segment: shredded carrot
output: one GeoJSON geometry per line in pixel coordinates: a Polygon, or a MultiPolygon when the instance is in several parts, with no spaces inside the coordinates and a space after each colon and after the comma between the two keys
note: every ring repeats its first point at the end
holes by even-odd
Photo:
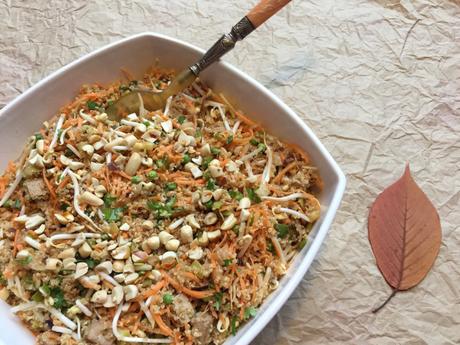
{"type": "Polygon", "coordinates": [[[156,323],[160,329],[161,333],[166,336],[173,336],[173,330],[165,324],[162,318],[160,313],[155,313],[154,312],[153,317],[156,323]]]}
{"type": "Polygon", "coordinates": [[[167,286],[168,282],[165,280],[163,280],[157,283],[148,290],[144,291],[138,298],[137,296],[137,300],[140,300],[148,298],[148,297],[156,295],[163,287],[167,286]]]}
{"type": "Polygon", "coordinates": [[[183,286],[178,282],[175,280],[165,272],[162,273],[164,277],[176,290],[180,291],[189,296],[197,299],[201,299],[209,297],[213,295],[214,291],[209,290],[199,291],[189,289],[183,286]]]}
{"type": "Polygon", "coordinates": [[[278,175],[273,179],[273,183],[279,183],[281,180],[286,174],[288,172],[292,169],[297,166],[298,163],[295,161],[293,162],[292,162],[278,173],[278,175]]]}

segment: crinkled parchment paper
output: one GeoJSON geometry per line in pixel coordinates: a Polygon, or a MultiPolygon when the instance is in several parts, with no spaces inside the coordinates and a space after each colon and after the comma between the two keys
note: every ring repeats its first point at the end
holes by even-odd
{"type": "MultiPolygon", "coordinates": [[[[289,7],[252,35],[225,58],[262,82],[294,109],[315,132],[348,175],[347,192],[333,227],[315,262],[303,281],[281,311],[258,337],[253,344],[460,344],[460,332],[460,163],[460,2],[451,0],[311,0],[294,0],[289,7]],[[370,310],[385,299],[390,291],[376,267],[367,239],[367,210],[379,192],[402,174],[405,162],[410,162],[416,180],[437,207],[442,220],[443,240],[441,251],[433,269],[421,284],[408,292],[398,294],[379,314],[373,315],[370,310]]],[[[179,38],[205,48],[240,18],[255,0],[216,1],[180,0],[157,1],[127,0],[112,1],[94,0],[1,0],[0,8],[0,107],[51,72],[98,47],[142,31],[156,31],[179,38]]]]}

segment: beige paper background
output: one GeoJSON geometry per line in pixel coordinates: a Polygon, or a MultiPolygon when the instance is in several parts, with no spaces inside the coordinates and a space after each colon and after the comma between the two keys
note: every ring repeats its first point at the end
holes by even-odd
{"type": "MultiPolygon", "coordinates": [[[[460,344],[460,236],[458,227],[460,217],[460,2],[451,0],[310,0],[295,0],[289,7],[252,35],[225,58],[266,85],[296,111],[321,139],[348,176],[347,192],[332,229],[315,262],[296,291],[279,313],[253,344],[460,344]],[[369,311],[385,299],[390,290],[376,268],[367,238],[367,209],[379,192],[402,174],[405,162],[410,162],[416,180],[437,207],[441,216],[443,235],[441,251],[433,269],[422,283],[411,291],[399,294],[376,316],[369,311]]],[[[0,0],[0,107],[51,72],[98,47],[142,31],[155,31],[179,38],[205,48],[239,19],[255,1],[170,0],[166,1],[109,0],[0,0]]]]}

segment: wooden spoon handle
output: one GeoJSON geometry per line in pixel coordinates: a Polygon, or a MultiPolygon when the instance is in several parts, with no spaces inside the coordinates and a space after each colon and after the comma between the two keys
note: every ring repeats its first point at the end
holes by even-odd
{"type": "Polygon", "coordinates": [[[256,28],[262,24],[281,9],[292,0],[261,0],[246,16],[254,26],[256,28]]]}

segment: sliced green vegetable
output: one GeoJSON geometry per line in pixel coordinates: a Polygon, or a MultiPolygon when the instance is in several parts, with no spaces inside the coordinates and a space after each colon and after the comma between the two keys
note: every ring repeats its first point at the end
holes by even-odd
{"type": "Polygon", "coordinates": [[[187,153],[183,155],[182,162],[184,165],[190,162],[191,162],[191,158],[189,154],[187,154],[187,153]]]}
{"type": "Polygon", "coordinates": [[[208,157],[204,157],[202,163],[203,168],[206,169],[208,168],[209,164],[213,159],[213,157],[211,156],[206,156],[208,157]]]}
{"type": "Polygon", "coordinates": [[[218,311],[219,311],[222,305],[223,293],[221,292],[216,292],[218,293],[214,294],[214,308],[218,311]]]}
{"type": "Polygon", "coordinates": [[[141,182],[141,178],[138,176],[134,176],[131,178],[131,182],[134,184],[139,184],[141,182]]]}
{"type": "Polygon", "coordinates": [[[223,202],[221,201],[216,201],[214,202],[213,202],[212,206],[212,210],[214,211],[219,209],[223,206],[223,202]]]}
{"type": "Polygon", "coordinates": [[[105,207],[101,209],[105,220],[109,222],[115,222],[120,221],[123,215],[124,208],[122,207],[120,207],[114,208],[105,207]]]}
{"type": "Polygon", "coordinates": [[[254,203],[260,203],[261,201],[260,197],[257,194],[254,190],[255,189],[250,188],[246,188],[246,191],[250,200],[254,203]]]}
{"type": "Polygon", "coordinates": [[[237,327],[236,328],[237,317],[235,316],[233,316],[231,320],[231,331],[232,335],[236,335],[236,331],[237,327]]]}
{"type": "Polygon", "coordinates": [[[278,234],[278,237],[283,238],[285,238],[289,233],[289,226],[285,224],[277,223],[274,226],[274,227],[278,234]]]}
{"type": "Polygon", "coordinates": [[[240,191],[236,190],[231,190],[230,189],[229,194],[231,197],[232,198],[238,200],[236,201],[240,201],[244,196],[240,191]]]}
{"type": "Polygon", "coordinates": [[[167,305],[169,305],[173,303],[174,298],[171,294],[167,293],[163,295],[163,303],[167,305]]]}
{"type": "Polygon", "coordinates": [[[33,259],[32,256],[28,255],[30,256],[28,256],[24,258],[16,259],[16,262],[22,266],[26,266],[31,263],[33,259]]]}
{"type": "Polygon", "coordinates": [[[249,308],[245,308],[244,315],[244,319],[246,320],[250,318],[255,317],[257,313],[257,309],[253,307],[247,307],[249,308]]]}
{"type": "Polygon", "coordinates": [[[234,137],[233,135],[229,135],[226,140],[226,143],[227,145],[232,143],[234,138],[234,137]]]}
{"type": "Polygon", "coordinates": [[[212,154],[217,156],[218,155],[220,154],[220,149],[215,147],[211,147],[211,152],[212,154]]]}
{"type": "Polygon", "coordinates": [[[207,182],[206,189],[207,187],[207,189],[212,191],[216,189],[216,187],[215,180],[211,178],[209,178],[207,182]]]}
{"type": "Polygon", "coordinates": [[[227,267],[232,264],[233,260],[234,259],[224,259],[224,267],[227,267]]]}
{"type": "Polygon", "coordinates": [[[253,138],[250,140],[250,144],[254,146],[258,146],[259,145],[259,141],[257,139],[253,138]]]}

